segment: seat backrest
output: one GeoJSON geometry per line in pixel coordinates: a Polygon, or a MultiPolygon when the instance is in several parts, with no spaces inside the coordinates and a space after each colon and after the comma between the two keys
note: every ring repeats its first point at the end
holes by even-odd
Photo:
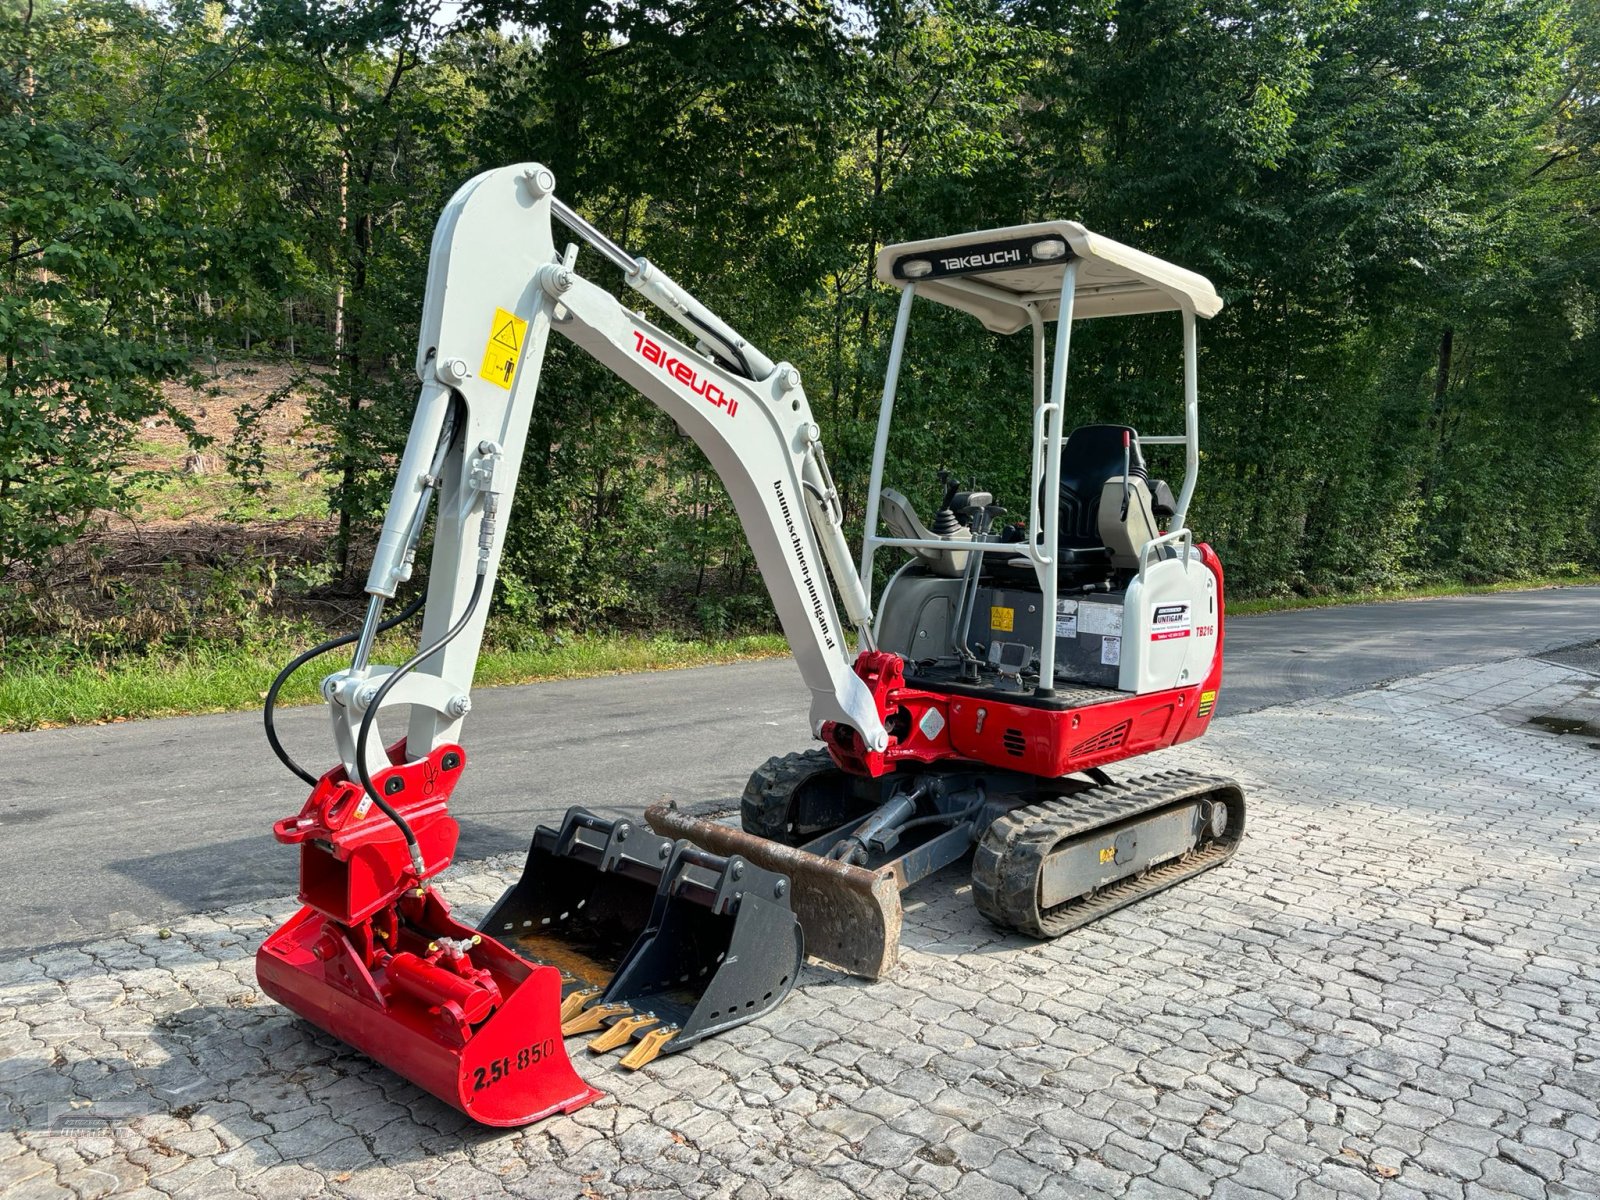
{"type": "Polygon", "coordinates": [[[1145,481],[1135,476],[1129,479],[1126,494],[1124,490],[1123,476],[1119,473],[1104,483],[1098,508],[1098,530],[1101,541],[1111,552],[1112,566],[1119,569],[1129,569],[1138,567],[1140,553],[1147,543],[1161,534],[1154,515],[1151,493],[1145,481]],[[1123,517],[1122,508],[1125,497],[1127,501],[1127,515],[1123,517]]]}
{"type": "Polygon", "coordinates": [[[1112,477],[1120,478],[1124,471],[1124,433],[1130,438],[1130,475],[1142,481],[1148,478],[1135,430],[1125,425],[1098,424],[1079,427],[1070,433],[1062,449],[1059,501],[1059,542],[1061,546],[1075,548],[1105,545],[1100,532],[1099,513],[1105,482],[1112,477]]]}

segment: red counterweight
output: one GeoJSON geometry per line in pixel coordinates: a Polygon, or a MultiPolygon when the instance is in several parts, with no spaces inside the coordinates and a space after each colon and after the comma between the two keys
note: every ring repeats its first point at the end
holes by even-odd
{"type": "MultiPolygon", "coordinates": [[[[265,941],[256,958],[259,985],[270,997],[483,1124],[519,1126],[588,1104],[602,1094],[579,1079],[566,1054],[560,1028],[561,978],[558,969],[530,964],[501,944],[454,920],[442,896],[415,876],[402,833],[340,766],[323,777],[299,814],[275,823],[277,840],[301,847],[300,910],[265,941]]],[[[459,833],[447,803],[465,763],[460,746],[444,745],[416,763],[406,763],[403,741],[389,750],[390,768],[374,775],[373,784],[412,828],[430,878],[450,863],[459,833]]]]}

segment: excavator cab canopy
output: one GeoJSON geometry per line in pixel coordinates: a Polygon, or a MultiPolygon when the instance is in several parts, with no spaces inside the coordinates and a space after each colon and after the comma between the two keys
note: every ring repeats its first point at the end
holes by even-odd
{"type": "MultiPolygon", "coordinates": [[[[972,314],[996,334],[1032,329],[1032,467],[1025,543],[974,540],[960,544],[966,553],[1023,555],[1036,574],[1044,613],[1058,611],[1060,506],[1041,501],[1060,494],[1062,451],[1067,432],[1067,374],[1072,324],[1087,318],[1177,312],[1182,323],[1183,433],[1142,436],[1127,428],[1124,454],[1131,463],[1139,446],[1170,445],[1184,448],[1184,474],[1166,532],[1144,541],[1137,554],[1141,580],[1151,557],[1173,552],[1190,561],[1193,538],[1185,523],[1199,467],[1197,318],[1215,316],[1223,302],[1205,277],[1091,231],[1075,221],[1056,220],[894,244],[881,250],[876,265],[877,278],[903,293],[889,354],[871,470],[860,576],[870,587],[878,548],[947,552],[952,543],[940,537],[883,536],[879,532],[885,462],[899,376],[913,302],[918,297],[972,314]],[[1046,323],[1055,322],[1053,352],[1047,355],[1046,323]]],[[[1047,692],[1054,677],[1054,639],[1045,638],[1039,652],[1039,676],[1047,692]]]]}
{"type": "Polygon", "coordinates": [[[900,289],[911,283],[920,297],[973,314],[993,333],[1010,334],[1030,326],[1032,308],[1045,322],[1058,319],[1065,268],[1070,261],[1078,263],[1073,319],[1187,310],[1207,319],[1221,310],[1222,301],[1206,278],[1089,230],[1075,221],[1050,221],[896,244],[882,249],[877,260],[878,279],[900,289]]]}

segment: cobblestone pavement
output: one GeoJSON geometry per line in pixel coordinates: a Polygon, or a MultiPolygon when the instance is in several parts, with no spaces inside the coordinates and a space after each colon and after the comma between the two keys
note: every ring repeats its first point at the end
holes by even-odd
{"type": "MultiPolygon", "coordinates": [[[[251,954],[288,903],[192,917],[163,939],[153,928],[0,966],[0,1191],[4,1196],[441,1197],[670,1195],[733,1197],[1051,1196],[1361,1198],[1600,1196],[1600,932],[1600,747],[1592,732],[1549,733],[1528,718],[1595,699],[1600,678],[1546,662],[1518,660],[1439,672],[1340,699],[1274,709],[1222,722],[1205,742],[1147,760],[1230,771],[1245,781],[1253,804],[1245,846],[1230,864],[1050,945],[997,934],[975,914],[962,875],[950,871],[912,893],[899,975],[871,986],[812,967],[778,1013],[630,1076],[569,1044],[581,1071],[611,1094],[586,1110],[520,1131],[486,1131],[266,1002],[254,988],[251,954]]],[[[478,916],[518,865],[508,860],[456,872],[445,887],[468,917],[478,916]]]]}

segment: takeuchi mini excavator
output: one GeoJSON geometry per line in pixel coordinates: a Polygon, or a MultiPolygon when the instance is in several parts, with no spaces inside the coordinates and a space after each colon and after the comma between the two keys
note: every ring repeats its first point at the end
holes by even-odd
{"type": "Polygon", "coordinates": [[[1195,326],[1222,306],[1206,279],[1063,220],[892,245],[878,256],[878,279],[901,292],[871,467],[864,542],[858,561],[798,370],[767,357],[651,263],[619,247],[558,199],[550,170],[527,163],[483,173],[455,193],[435,229],[416,364],[421,394],[366,586],[370,603],[359,631],[310,649],[285,667],[266,698],[269,744],[313,790],[300,813],[276,822],[275,837],[300,849],[300,910],[259,949],[258,980],[271,997],[486,1125],[518,1125],[583,1106],[601,1095],[574,1071],[564,1040],[579,1034],[632,1069],[771,1011],[793,987],[806,953],[868,978],[894,969],[903,890],[970,854],[975,904],[994,923],[1037,937],[1053,937],[1226,860],[1244,833],[1244,795],[1232,779],[1171,770],[1113,781],[1107,766],[1202,735],[1214,715],[1223,664],[1223,568],[1185,524],[1199,464],[1195,326]],[[550,333],[571,340],[673,417],[709,458],[733,502],[808,690],[814,747],[758,766],[742,798],[740,827],[658,805],[636,822],[570,809],[559,826],[536,829],[524,872],[475,929],[456,919],[432,881],[453,859],[458,830],[447,803],[468,762],[459,737],[550,333]],[[993,333],[1032,336],[1031,483],[1013,520],[988,492],[941,474],[941,506],[926,520],[883,476],[908,325],[917,299],[968,312],[993,333]],[[1066,376],[1075,320],[1176,312],[1183,332],[1183,432],[1148,437],[1123,424],[1067,427],[1066,376]],[[317,655],[354,643],[351,665],[323,679],[339,763],[320,777],[295,762],[279,741],[272,716],[282,682],[317,655]],[[559,221],[682,331],[674,335],[579,273],[577,244],[556,245],[559,221]],[[418,653],[396,667],[371,661],[378,633],[423,612],[418,653]],[[426,593],[385,615],[408,579],[430,507],[435,510],[426,593]],[[1178,491],[1151,472],[1147,449],[1182,448],[1178,491]],[[904,557],[878,596],[871,587],[880,551],[904,557]],[[379,719],[410,706],[403,736],[385,741],[379,719]]]}

